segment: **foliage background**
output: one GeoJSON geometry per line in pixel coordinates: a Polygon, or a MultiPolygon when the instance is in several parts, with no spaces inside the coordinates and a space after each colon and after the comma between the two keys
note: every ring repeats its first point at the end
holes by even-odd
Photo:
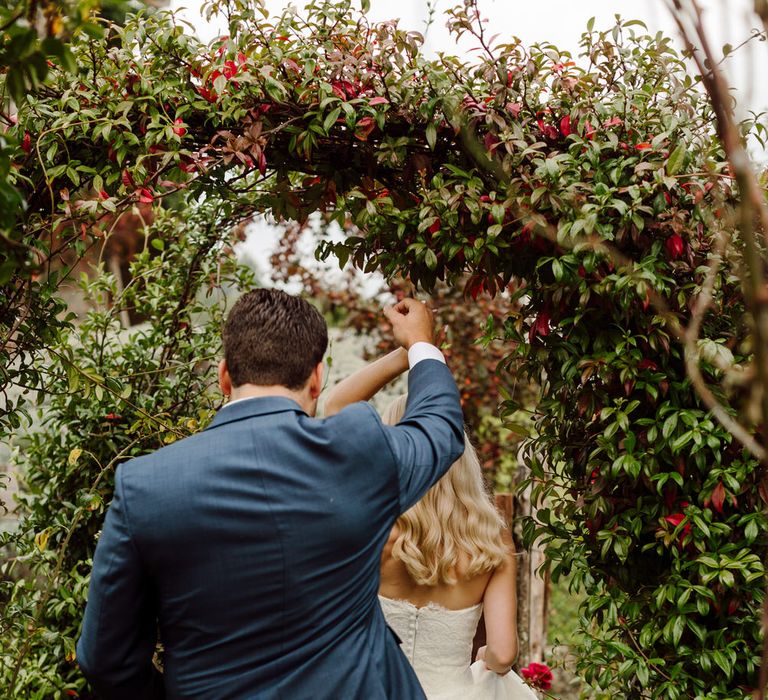
{"type": "MultiPolygon", "coordinates": [[[[86,403],[43,349],[51,348],[63,356],[56,262],[64,250],[79,256],[108,236],[120,212],[151,204],[160,217],[152,245],[166,258],[162,292],[133,300],[153,321],[151,346],[169,348],[131,374],[154,377],[152,412],[139,421],[140,450],[192,428],[187,407],[174,403],[174,394],[207,397],[205,376],[181,369],[213,348],[204,335],[193,345],[182,273],[190,267],[195,290],[220,274],[213,240],[257,210],[301,222],[318,209],[349,232],[346,242],[325,241],[318,252],[430,291],[442,283],[461,290],[468,306],[487,295],[503,306],[502,318],[486,322],[484,342],[503,343],[500,386],[518,374],[541,388],[525,455],[542,509],[527,525],[527,542],[544,541],[554,579],[564,575],[585,595],[580,624],[586,641],[578,651],[578,670],[597,690],[627,698],[746,698],[756,680],[766,541],[764,469],[711,418],[687,378],[679,337],[716,257],[723,261],[713,277],[714,310],[704,318],[699,345],[702,373],[728,411],[756,423],[748,366],[753,350],[741,282],[744,251],[734,220],[738,197],[707,101],[668,40],[630,21],[584,34],[582,65],[553,46],[494,43],[477,21],[476,6],[468,1],[448,13],[455,34],[473,34],[483,51],[473,66],[447,55],[430,62],[421,57],[419,36],[388,24],[372,26],[346,2],[310,3],[306,18],[289,12],[270,21],[260,3],[211,3],[230,19],[230,37],[202,47],[164,14],[139,19],[74,48],[78,80],[60,72],[28,99],[9,135],[16,139],[11,179],[28,203],[17,230],[37,263],[2,282],[5,381],[62,395],[58,423],[35,447],[41,490],[29,499],[30,516],[15,544],[30,575],[4,586],[8,618],[13,654],[9,675],[32,695],[83,689],[67,659],[98,516],[108,495],[108,477],[92,511],[93,481],[77,476],[84,468],[65,429],[86,403]],[[163,229],[162,204],[185,211],[201,200],[209,208],[195,226],[212,237],[183,238],[178,217],[163,229]]],[[[129,414],[131,396],[148,395],[141,383],[116,405],[126,388],[108,374],[123,352],[110,357],[91,352],[73,357],[91,378],[100,416],[129,414]]],[[[108,474],[110,461],[131,439],[127,434],[104,454],[88,445],[108,474]]],[[[502,406],[505,419],[530,407],[509,391],[502,406]]],[[[18,428],[22,406],[12,406],[0,416],[6,429],[18,428]]],[[[90,428],[104,440],[115,425],[90,428]]]]}

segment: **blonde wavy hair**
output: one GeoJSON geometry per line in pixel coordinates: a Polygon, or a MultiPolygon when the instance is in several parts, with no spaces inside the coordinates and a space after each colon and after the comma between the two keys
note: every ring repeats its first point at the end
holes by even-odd
{"type": "MultiPolygon", "coordinates": [[[[398,534],[392,549],[392,558],[402,561],[412,579],[419,585],[455,584],[457,580],[457,569],[463,553],[470,559],[463,575],[468,579],[493,570],[502,564],[508,552],[501,535],[506,527],[484,486],[481,467],[476,452],[465,433],[465,451],[448,471],[422,498],[419,502],[397,519],[398,534]]],[[[393,425],[400,421],[405,411],[407,395],[403,395],[390,402],[382,416],[383,423],[393,425]]]]}

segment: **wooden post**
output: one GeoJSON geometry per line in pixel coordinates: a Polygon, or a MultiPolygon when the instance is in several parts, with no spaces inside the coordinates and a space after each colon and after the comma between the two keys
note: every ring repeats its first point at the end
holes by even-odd
{"type": "MultiPolygon", "coordinates": [[[[518,632],[519,644],[519,652],[516,667],[523,667],[534,661],[543,662],[545,654],[549,597],[549,576],[542,578],[536,571],[543,562],[544,557],[542,549],[536,547],[530,552],[518,550],[517,567],[518,632]]],[[[517,508],[519,515],[527,515],[531,513],[530,492],[524,493],[516,500],[514,494],[499,494],[495,496],[496,504],[511,531],[517,508]]],[[[474,643],[473,658],[477,649],[485,643],[485,621],[481,617],[474,643]]]]}

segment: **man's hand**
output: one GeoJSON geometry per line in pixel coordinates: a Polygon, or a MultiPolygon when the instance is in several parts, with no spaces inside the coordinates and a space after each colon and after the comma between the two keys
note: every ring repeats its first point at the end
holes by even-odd
{"type": "Polygon", "coordinates": [[[434,345],[434,320],[431,310],[423,303],[411,298],[406,298],[399,302],[395,306],[385,307],[384,313],[392,327],[395,340],[407,350],[416,342],[426,342],[434,345]]]}

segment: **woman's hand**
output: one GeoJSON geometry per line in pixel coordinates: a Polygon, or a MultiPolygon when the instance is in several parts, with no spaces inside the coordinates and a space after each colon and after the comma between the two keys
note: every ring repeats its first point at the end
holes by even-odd
{"type": "Polygon", "coordinates": [[[384,386],[409,369],[408,352],[401,347],[369,364],[342,380],[329,391],[324,404],[324,415],[328,417],[337,413],[347,405],[360,401],[367,401],[384,386]]]}

